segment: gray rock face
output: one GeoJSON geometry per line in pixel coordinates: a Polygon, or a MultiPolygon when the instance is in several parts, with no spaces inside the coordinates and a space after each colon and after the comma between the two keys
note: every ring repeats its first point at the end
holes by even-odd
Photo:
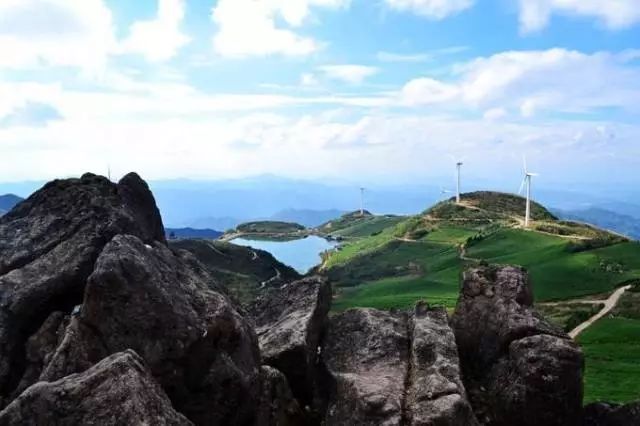
{"type": "Polygon", "coordinates": [[[408,351],[410,343],[407,334],[407,319],[405,314],[398,314],[369,309],[352,309],[331,318],[323,350],[323,358],[333,382],[325,420],[327,425],[402,425],[405,382],[409,365],[408,351]]]}
{"type": "Polygon", "coordinates": [[[205,425],[227,425],[246,424],[253,421],[259,389],[259,371],[260,359],[256,336],[250,325],[240,315],[224,296],[209,289],[205,271],[192,268],[184,257],[192,258],[187,252],[173,253],[162,243],[145,244],[135,236],[118,235],[104,248],[88,281],[80,315],[72,320],[60,345],[40,378],[51,381],[79,371],[99,361],[102,357],[131,348],[141,356],[171,399],[175,407],[195,423],[205,425]]]}
{"type": "Polygon", "coordinates": [[[307,406],[313,403],[316,380],[316,362],[321,335],[324,329],[331,302],[331,285],[326,281],[316,276],[285,285],[277,289],[271,289],[249,306],[248,311],[254,319],[264,362],[283,372],[287,378],[295,396],[307,406]]]}
{"type": "Polygon", "coordinates": [[[69,316],[62,312],[56,311],[51,314],[36,333],[29,338],[26,344],[26,359],[27,363],[25,372],[20,383],[13,393],[13,397],[17,396],[33,383],[37,382],[44,366],[48,364],[51,356],[55,351],[60,342],[66,326],[69,320],[69,316]]]}
{"type": "Polygon", "coordinates": [[[55,181],[49,183],[0,219],[0,348],[0,397],[9,395],[21,382],[26,366],[25,341],[38,330],[49,315],[55,311],[68,312],[81,301],[87,277],[91,274],[95,261],[105,244],[116,234],[125,233],[135,235],[149,243],[156,241],[165,242],[161,218],[146,183],[134,174],[127,175],[116,185],[104,178],[88,174],[81,178],[55,181]]]}
{"type": "Polygon", "coordinates": [[[19,425],[30,426],[51,425],[98,425],[102,426],[131,425],[193,425],[190,421],[173,409],[169,400],[160,387],[146,369],[142,359],[131,350],[114,354],[82,373],[68,376],[56,382],[39,382],[31,386],[0,413],[0,426],[19,425]]]}
{"type": "Polygon", "coordinates": [[[533,300],[531,288],[524,270],[513,267],[480,267],[465,272],[463,287],[452,321],[458,345],[465,384],[478,419],[485,425],[579,425],[582,399],[582,387],[583,357],[580,349],[568,336],[545,321],[532,307],[533,300]]]}
{"type": "Polygon", "coordinates": [[[260,370],[261,386],[260,404],[259,405],[255,426],[293,426],[305,424],[305,417],[298,403],[294,397],[290,389],[286,378],[280,371],[268,366],[262,366],[260,370]]]}
{"type": "Polygon", "coordinates": [[[594,403],[589,405],[584,408],[583,426],[627,426],[640,424],[640,401],[623,405],[603,403],[594,403]]]}
{"type": "Polygon", "coordinates": [[[327,412],[325,420],[327,425],[404,425],[472,426],[478,424],[470,405],[460,375],[460,369],[454,334],[449,325],[446,311],[442,308],[431,308],[420,302],[412,314],[386,312],[370,309],[354,309],[332,317],[323,349],[323,357],[331,384],[327,412]]]}
{"type": "Polygon", "coordinates": [[[462,383],[457,349],[454,334],[449,325],[447,313],[444,308],[430,308],[426,305],[419,302],[409,320],[409,330],[411,339],[410,350],[410,366],[406,394],[406,425],[474,426],[478,424],[467,398],[464,386],[462,383]]]}

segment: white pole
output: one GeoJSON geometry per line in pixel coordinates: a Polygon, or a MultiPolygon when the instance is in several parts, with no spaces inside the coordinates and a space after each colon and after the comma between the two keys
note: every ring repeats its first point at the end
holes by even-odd
{"type": "Polygon", "coordinates": [[[530,213],[531,191],[531,175],[527,175],[527,189],[526,208],[525,223],[525,227],[529,227],[530,217],[530,213]]]}
{"type": "Polygon", "coordinates": [[[360,215],[363,216],[364,216],[364,188],[360,188],[360,215]]]}
{"type": "Polygon", "coordinates": [[[457,182],[456,189],[457,187],[456,194],[456,203],[458,203],[459,204],[461,200],[460,193],[460,187],[461,163],[457,163],[457,182]]]}

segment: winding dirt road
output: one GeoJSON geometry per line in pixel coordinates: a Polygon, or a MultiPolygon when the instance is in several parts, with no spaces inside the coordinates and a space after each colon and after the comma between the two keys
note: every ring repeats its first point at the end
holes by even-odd
{"type": "Polygon", "coordinates": [[[569,334],[570,337],[574,339],[581,333],[590,326],[597,321],[602,318],[610,312],[615,306],[624,292],[631,288],[631,285],[627,285],[629,286],[622,287],[613,292],[611,296],[604,302],[605,306],[602,310],[592,317],[572,330],[569,334]]]}

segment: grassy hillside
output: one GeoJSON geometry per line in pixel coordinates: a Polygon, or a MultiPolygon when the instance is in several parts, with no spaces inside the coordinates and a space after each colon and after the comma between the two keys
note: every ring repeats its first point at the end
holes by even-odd
{"type": "Polygon", "coordinates": [[[560,300],[609,291],[630,280],[640,276],[640,245],[632,242],[619,243],[603,248],[574,252],[571,240],[545,234],[517,229],[502,229],[473,244],[467,250],[467,256],[492,263],[524,265],[529,271],[537,300],[560,300]]]}
{"type": "Polygon", "coordinates": [[[591,226],[556,220],[544,207],[536,204],[533,209],[535,220],[531,229],[525,230],[516,214],[524,211],[523,199],[513,195],[488,192],[463,194],[461,206],[449,201],[440,203],[419,216],[404,218],[394,218],[370,216],[344,217],[332,225],[337,234],[343,233],[347,238],[340,251],[328,255],[322,269],[336,284],[338,291],[335,308],[342,309],[354,306],[367,306],[383,308],[406,307],[423,297],[452,307],[457,299],[460,273],[467,264],[483,261],[492,263],[515,264],[526,267],[530,272],[537,300],[542,301],[569,299],[597,293],[605,293],[630,280],[640,278],[640,245],[591,226]]]}
{"type": "Polygon", "coordinates": [[[229,293],[243,304],[251,302],[259,292],[264,282],[273,285],[298,279],[300,275],[292,268],[283,264],[275,259],[270,253],[221,241],[182,239],[169,242],[171,248],[187,250],[194,254],[207,269],[218,284],[224,284],[229,293]]]}
{"type": "Polygon", "coordinates": [[[236,232],[240,233],[257,234],[263,233],[268,234],[276,234],[293,233],[305,230],[304,226],[295,223],[276,221],[256,221],[254,222],[249,222],[241,224],[236,227],[236,232]]]}
{"type": "Polygon", "coordinates": [[[640,393],[640,362],[640,320],[621,317],[603,318],[580,335],[578,341],[584,350],[586,367],[584,380],[585,388],[584,402],[587,403],[604,400],[614,402],[623,403],[637,400],[640,393]]]}

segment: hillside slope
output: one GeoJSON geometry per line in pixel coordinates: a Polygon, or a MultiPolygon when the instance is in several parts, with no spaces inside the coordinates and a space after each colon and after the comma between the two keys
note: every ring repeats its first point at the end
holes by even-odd
{"type": "Polygon", "coordinates": [[[300,275],[292,268],[279,262],[268,252],[241,246],[226,242],[196,239],[169,240],[170,247],[176,249],[183,249],[192,253],[207,269],[210,275],[225,287],[235,298],[243,304],[251,303],[259,293],[261,288],[277,286],[283,283],[299,279],[300,275]]]}
{"type": "MultiPolygon", "coordinates": [[[[373,233],[351,234],[339,251],[328,255],[322,269],[338,286],[337,309],[359,306],[390,308],[407,306],[422,298],[451,307],[456,303],[460,271],[467,265],[484,262],[522,265],[530,270],[537,299],[542,301],[567,299],[608,291],[626,282],[640,277],[640,245],[614,234],[583,224],[558,220],[542,205],[533,202],[532,209],[534,220],[530,229],[523,229],[524,198],[512,195],[490,192],[463,194],[460,206],[451,200],[439,203],[420,215],[387,222],[384,217],[370,216],[359,220],[382,225],[373,233]]],[[[353,220],[337,232],[355,227],[353,220]]]]}

